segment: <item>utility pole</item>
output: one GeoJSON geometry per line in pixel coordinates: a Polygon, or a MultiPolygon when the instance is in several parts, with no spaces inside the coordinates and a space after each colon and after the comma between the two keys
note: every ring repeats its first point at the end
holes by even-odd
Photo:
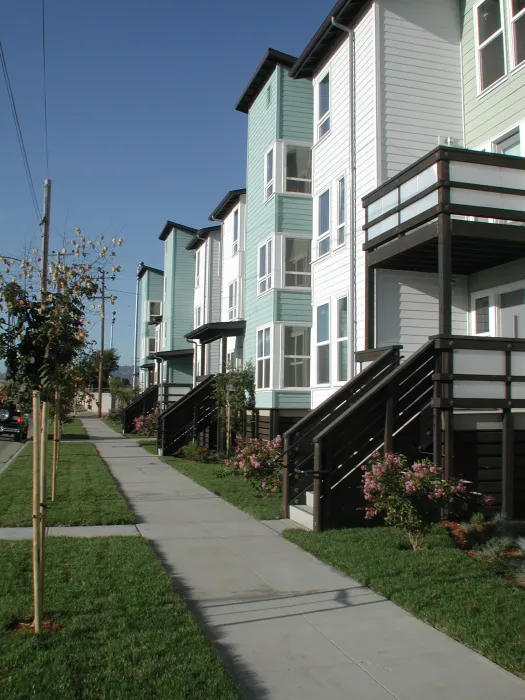
{"type": "Polygon", "coordinates": [[[116,318],[116,311],[113,311],[112,314],[111,326],[110,339],[110,349],[113,349],[114,329],[114,326],[116,318]]]}
{"type": "Polygon", "coordinates": [[[99,373],[98,384],[99,382],[98,393],[98,418],[102,418],[102,385],[103,373],[104,351],[104,341],[105,319],[105,272],[102,268],[101,273],[102,290],[101,309],[101,329],[100,350],[99,373]]]}
{"type": "Polygon", "coordinates": [[[43,217],[41,223],[42,242],[41,245],[41,292],[42,296],[47,293],[48,264],[49,250],[50,209],[51,205],[51,180],[47,179],[44,182],[44,202],[43,217]]]}
{"type": "Polygon", "coordinates": [[[137,376],[137,350],[138,330],[139,308],[139,292],[140,274],[144,263],[140,262],[137,266],[136,289],[134,329],[133,359],[132,376],[132,387],[135,388],[137,376]]]}

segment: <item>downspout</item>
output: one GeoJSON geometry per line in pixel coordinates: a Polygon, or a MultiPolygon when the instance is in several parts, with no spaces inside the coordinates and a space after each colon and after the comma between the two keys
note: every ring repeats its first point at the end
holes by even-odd
{"type": "Polygon", "coordinates": [[[350,274],[349,307],[351,318],[348,328],[350,353],[350,367],[349,380],[355,376],[355,360],[357,335],[356,330],[357,321],[356,312],[357,301],[356,296],[356,242],[357,214],[356,191],[356,165],[355,161],[356,143],[355,100],[355,35],[354,31],[336,21],[335,17],[331,17],[331,24],[348,35],[349,45],[349,102],[350,136],[349,161],[351,214],[350,225],[350,274]]]}

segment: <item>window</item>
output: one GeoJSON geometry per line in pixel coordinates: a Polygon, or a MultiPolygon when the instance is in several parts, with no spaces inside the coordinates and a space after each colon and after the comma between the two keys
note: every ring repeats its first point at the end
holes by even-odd
{"type": "Polygon", "coordinates": [[[195,288],[199,287],[200,281],[200,251],[199,249],[196,253],[195,282],[195,288]]]}
{"type": "Polygon", "coordinates": [[[257,388],[261,389],[270,388],[270,327],[257,331],[257,388]]]}
{"type": "Polygon", "coordinates": [[[197,306],[195,310],[195,328],[199,328],[201,324],[201,306],[197,306]]]}
{"type": "Polygon", "coordinates": [[[489,319],[489,296],[479,298],[475,299],[475,310],[474,314],[475,324],[475,334],[482,334],[489,333],[490,328],[489,319]]]}
{"type": "Polygon", "coordinates": [[[348,381],[348,298],[344,297],[337,300],[337,380],[345,382],[348,381]]]}
{"type": "Polygon", "coordinates": [[[510,24],[512,53],[512,66],[514,67],[525,61],[525,0],[509,0],[510,18],[511,16],[510,24]]]}
{"type": "Polygon", "coordinates": [[[162,336],[162,345],[163,349],[167,349],[167,322],[163,322],[162,327],[163,325],[162,336]]]}
{"type": "Polygon", "coordinates": [[[330,251],[330,193],[327,189],[318,199],[318,256],[322,256],[330,251]]]}
{"type": "Polygon", "coordinates": [[[228,292],[228,319],[231,320],[237,318],[237,312],[238,284],[236,279],[234,282],[229,285],[228,292]]]}
{"type": "Polygon", "coordinates": [[[310,239],[304,238],[285,238],[285,245],[284,276],[284,286],[289,287],[311,287],[311,273],[310,269],[311,261],[311,243],[310,239]]]}
{"type": "Polygon", "coordinates": [[[298,387],[302,388],[310,386],[310,328],[295,326],[284,326],[284,364],[283,385],[285,388],[298,387]]]}
{"type": "Polygon", "coordinates": [[[329,302],[317,307],[317,384],[328,384],[330,380],[330,347],[329,342],[330,338],[329,327],[329,317],[330,313],[329,306],[329,302]]]}
{"type": "Polygon", "coordinates": [[[161,311],[162,305],[160,301],[148,301],[148,321],[154,320],[153,318],[161,315],[161,311]]]}
{"type": "Polygon", "coordinates": [[[345,178],[343,177],[337,182],[337,246],[345,244],[345,225],[346,213],[345,206],[346,208],[345,199],[345,178]]]}
{"type": "Polygon", "coordinates": [[[307,194],[311,194],[311,148],[303,146],[286,145],[286,169],[285,188],[286,192],[307,194]]]}
{"type": "Polygon", "coordinates": [[[149,337],[144,339],[145,352],[145,356],[148,357],[156,352],[156,338],[154,337],[149,337]]]}
{"type": "Polygon", "coordinates": [[[266,153],[265,160],[265,199],[269,199],[273,195],[274,191],[274,152],[273,148],[266,153]]]}
{"type": "Polygon", "coordinates": [[[510,134],[508,134],[503,138],[493,144],[493,148],[496,152],[508,155],[514,155],[521,156],[520,131],[517,129],[510,134]]]}
{"type": "Polygon", "coordinates": [[[330,129],[330,82],[329,73],[327,73],[318,85],[318,138],[322,138],[330,129]]]}
{"type": "Polygon", "coordinates": [[[163,298],[164,302],[166,300],[167,292],[167,276],[164,276],[163,279],[163,298]]]}
{"type": "Polygon", "coordinates": [[[475,9],[476,44],[478,75],[478,85],[479,91],[484,91],[506,74],[503,30],[500,0],[483,0],[475,9]]]}
{"type": "Polygon", "coordinates": [[[233,228],[233,247],[232,254],[235,255],[238,253],[239,239],[239,211],[238,209],[234,211],[233,228]]]}
{"type": "Polygon", "coordinates": [[[268,240],[264,245],[259,248],[258,287],[258,293],[261,294],[272,288],[272,240],[268,240]]]}

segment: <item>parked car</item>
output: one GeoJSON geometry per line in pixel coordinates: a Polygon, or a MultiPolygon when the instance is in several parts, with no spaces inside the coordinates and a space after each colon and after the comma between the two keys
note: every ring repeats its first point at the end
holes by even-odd
{"type": "Polygon", "coordinates": [[[8,435],[13,437],[15,441],[19,442],[27,440],[28,432],[28,419],[12,404],[5,403],[0,405],[0,436],[8,435]]]}

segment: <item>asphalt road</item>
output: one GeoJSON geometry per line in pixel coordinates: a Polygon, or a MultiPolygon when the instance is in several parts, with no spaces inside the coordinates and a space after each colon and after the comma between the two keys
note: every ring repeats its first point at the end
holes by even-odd
{"type": "Polygon", "coordinates": [[[0,473],[3,471],[7,463],[18,451],[22,447],[24,443],[14,442],[12,437],[0,437],[0,473]]]}

